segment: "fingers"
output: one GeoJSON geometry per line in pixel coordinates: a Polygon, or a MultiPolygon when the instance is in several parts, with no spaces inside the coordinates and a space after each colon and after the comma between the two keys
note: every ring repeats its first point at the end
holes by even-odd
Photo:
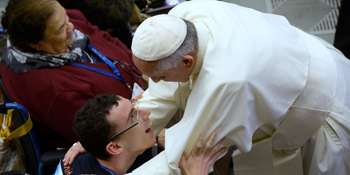
{"type": "Polygon", "coordinates": [[[158,134],[157,139],[158,146],[162,148],[165,148],[165,130],[168,128],[163,128],[165,129],[161,129],[163,130],[158,134]]]}
{"type": "Polygon", "coordinates": [[[143,90],[142,92],[134,97],[134,98],[136,101],[140,99],[142,96],[144,92],[143,90]]]}
{"type": "Polygon", "coordinates": [[[213,150],[213,148],[216,152],[217,151],[219,147],[220,147],[223,142],[225,138],[221,139],[215,146],[212,146],[217,134],[216,132],[213,132],[210,136],[206,144],[205,143],[205,147],[203,147],[203,133],[201,133],[197,142],[196,148],[197,146],[197,151],[206,151],[213,150]]]}
{"type": "Polygon", "coordinates": [[[82,146],[80,143],[81,142],[77,142],[77,143],[72,145],[72,146],[67,152],[63,160],[64,166],[66,166],[72,164],[77,156],[81,153],[86,153],[86,151],[82,146]]]}
{"type": "Polygon", "coordinates": [[[179,163],[180,168],[183,175],[187,175],[197,174],[195,175],[204,174],[208,174],[210,169],[210,168],[213,164],[220,156],[226,152],[227,148],[224,148],[226,147],[220,149],[225,138],[222,139],[217,143],[213,146],[212,146],[214,142],[217,135],[217,133],[213,132],[205,143],[203,143],[204,135],[203,133],[200,133],[196,144],[192,150],[188,158],[186,158],[186,153],[184,152],[181,157],[179,163]]]}
{"type": "Polygon", "coordinates": [[[184,151],[180,159],[179,165],[181,166],[184,165],[187,160],[186,156],[186,152],[184,151]]]}
{"type": "Polygon", "coordinates": [[[222,148],[214,154],[213,153],[212,160],[215,161],[217,159],[226,152],[227,148],[225,147],[222,148]]]}
{"type": "Polygon", "coordinates": [[[70,149],[69,149],[65,155],[64,159],[63,160],[64,166],[67,166],[69,163],[72,152],[73,147],[77,144],[75,142],[70,149]]]}
{"type": "Polygon", "coordinates": [[[226,137],[225,137],[221,139],[217,144],[212,147],[212,150],[217,151],[220,147],[224,141],[226,137]]]}
{"type": "Polygon", "coordinates": [[[191,153],[196,154],[198,152],[202,149],[203,141],[204,134],[202,133],[200,133],[196,146],[196,149],[193,149],[191,153]]]}
{"type": "Polygon", "coordinates": [[[185,169],[187,162],[186,156],[186,152],[184,151],[180,159],[179,166],[181,170],[183,175],[186,175],[187,174],[185,169]]]}
{"type": "Polygon", "coordinates": [[[70,164],[68,162],[70,161],[70,157],[68,153],[67,155],[68,152],[67,152],[63,160],[64,167],[70,164]]]}
{"type": "Polygon", "coordinates": [[[206,144],[205,150],[210,150],[212,147],[212,145],[217,133],[215,132],[213,132],[210,137],[206,144]]]}
{"type": "Polygon", "coordinates": [[[211,165],[222,155],[226,152],[227,148],[225,147],[219,149],[224,141],[225,139],[225,137],[223,138],[217,143],[213,146],[212,146],[214,141],[217,134],[216,132],[213,132],[209,138],[207,142],[203,152],[204,152],[206,157],[207,157],[207,165],[211,165]]]}
{"type": "Polygon", "coordinates": [[[69,165],[73,164],[74,160],[78,155],[80,153],[79,150],[74,150],[74,153],[73,151],[69,158],[68,164],[71,164],[69,165]]]}
{"type": "Polygon", "coordinates": [[[215,160],[227,150],[227,148],[221,148],[219,151],[219,149],[224,141],[225,139],[225,137],[223,138],[217,143],[213,146],[212,146],[217,134],[216,132],[213,132],[210,136],[207,142],[203,148],[203,133],[201,133],[197,142],[196,149],[193,149],[191,153],[196,154],[198,154],[198,152],[202,152],[209,155],[211,161],[212,160],[214,156],[215,160]]]}
{"type": "Polygon", "coordinates": [[[74,155],[74,149],[73,151],[74,147],[73,149],[74,146],[72,146],[67,152],[64,159],[63,160],[64,166],[66,166],[73,163],[72,158],[73,157],[74,157],[73,153],[74,155]]]}

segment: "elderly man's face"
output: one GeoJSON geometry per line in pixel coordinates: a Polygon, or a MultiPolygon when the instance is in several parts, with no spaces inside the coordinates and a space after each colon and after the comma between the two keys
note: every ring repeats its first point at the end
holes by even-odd
{"type": "Polygon", "coordinates": [[[145,61],[138,58],[134,55],[133,54],[133,59],[134,63],[138,68],[141,72],[149,77],[155,82],[157,83],[161,80],[171,82],[187,82],[190,76],[193,69],[194,68],[187,68],[180,62],[178,67],[163,71],[157,70],[157,61],[145,61]]]}

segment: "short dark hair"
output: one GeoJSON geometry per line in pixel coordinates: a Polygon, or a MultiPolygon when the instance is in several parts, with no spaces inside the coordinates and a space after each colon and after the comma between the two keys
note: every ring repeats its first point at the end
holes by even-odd
{"type": "Polygon", "coordinates": [[[98,95],[88,101],[76,114],[74,118],[74,124],[73,128],[76,136],[86,151],[90,153],[93,156],[100,159],[107,159],[112,156],[106,151],[106,147],[110,141],[109,142],[109,138],[113,136],[115,132],[117,125],[108,121],[107,116],[114,105],[118,106],[119,97],[113,94],[101,94],[103,95],[98,95]]]}
{"type": "Polygon", "coordinates": [[[27,44],[36,44],[44,38],[44,34],[46,27],[47,20],[53,15],[55,4],[58,2],[55,0],[9,0],[5,10],[2,15],[1,23],[4,29],[7,29],[7,34],[12,45],[18,49],[24,52],[29,52],[33,53],[37,51],[32,48],[27,44]]]}

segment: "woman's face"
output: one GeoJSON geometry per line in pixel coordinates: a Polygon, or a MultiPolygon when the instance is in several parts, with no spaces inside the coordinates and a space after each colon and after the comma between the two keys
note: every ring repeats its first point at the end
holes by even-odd
{"type": "Polygon", "coordinates": [[[36,45],[34,48],[39,51],[42,51],[46,53],[55,54],[59,54],[66,53],[70,52],[69,46],[73,43],[73,32],[74,26],[70,21],[69,23],[69,18],[66,13],[65,9],[57,2],[53,15],[49,18],[46,24],[46,28],[44,34],[44,38],[40,41],[36,45]]]}

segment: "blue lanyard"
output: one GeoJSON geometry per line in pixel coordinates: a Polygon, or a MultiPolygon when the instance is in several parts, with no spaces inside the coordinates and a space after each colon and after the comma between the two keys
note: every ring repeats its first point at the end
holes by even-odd
{"type": "Polygon", "coordinates": [[[121,77],[119,78],[123,80],[124,83],[126,81],[124,80],[116,66],[104,55],[93,46],[90,44],[89,43],[88,48],[93,52],[107,64],[109,65],[109,66],[113,71],[116,76],[121,77]]]}
{"type": "Polygon", "coordinates": [[[112,175],[118,175],[116,173],[103,165],[99,162],[98,162],[102,168],[108,172],[112,175]]]}
{"type": "Polygon", "coordinates": [[[68,64],[76,66],[91,70],[98,73],[112,77],[117,79],[127,84],[124,79],[121,78],[123,77],[119,77],[114,74],[107,72],[97,68],[92,67],[82,64],[74,62],[72,62],[68,64]]]}
{"type": "Polygon", "coordinates": [[[107,64],[109,65],[109,66],[112,70],[114,74],[108,72],[92,67],[82,64],[74,62],[71,62],[70,65],[72,65],[80,67],[94,71],[98,73],[112,77],[117,79],[125,83],[130,90],[133,91],[130,86],[123,78],[116,66],[104,55],[93,46],[90,44],[89,43],[88,48],[93,52],[102,60],[107,64]]]}

